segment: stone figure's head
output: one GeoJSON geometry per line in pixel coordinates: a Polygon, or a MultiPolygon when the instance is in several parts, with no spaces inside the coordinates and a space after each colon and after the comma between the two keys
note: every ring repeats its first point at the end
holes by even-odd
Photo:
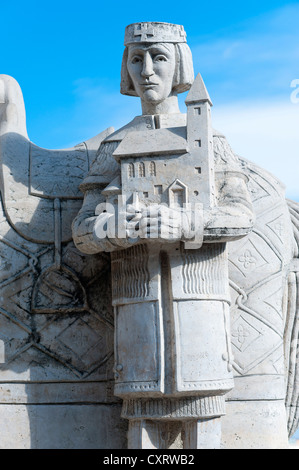
{"type": "Polygon", "coordinates": [[[183,26],[173,24],[156,22],[145,22],[143,23],[135,23],[126,27],[124,45],[126,46],[123,56],[121,75],[121,93],[127,95],[134,96],[138,96],[145,101],[152,102],[161,102],[170,96],[186,91],[191,87],[194,77],[192,57],[191,52],[186,42],[186,35],[183,26]]]}

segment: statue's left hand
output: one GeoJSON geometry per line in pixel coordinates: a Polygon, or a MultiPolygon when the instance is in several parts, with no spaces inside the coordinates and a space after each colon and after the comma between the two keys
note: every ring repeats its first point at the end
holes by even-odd
{"type": "Polygon", "coordinates": [[[189,238],[191,227],[190,221],[184,210],[179,207],[172,207],[162,204],[153,204],[142,211],[139,223],[139,237],[155,241],[159,240],[169,242],[175,242],[184,239],[189,238]]]}

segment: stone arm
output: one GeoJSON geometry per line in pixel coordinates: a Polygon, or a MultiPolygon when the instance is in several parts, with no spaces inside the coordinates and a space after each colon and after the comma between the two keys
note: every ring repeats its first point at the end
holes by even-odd
{"type": "MultiPolygon", "coordinates": [[[[253,227],[254,219],[252,206],[247,188],[245,175],[237,171],[229,172],[217,172],[216,182],[217,204],[214,208],[203,215],[203,225],[198,229],[203,230],[203,239],[207,242],[229,241],[237,239],[249,233],[253,227]]],[[[96,207],[104,207],[105,198],[101,193],[101,189],[86,189],[83,206],[73,223],[73,237],[78,250],[88,254],[94,254],[103,251],[112,251],[129,247],[141,240],[135,237],[134,242],[127,237],[121,238],[108,235],[102,238],[97,236],[97,227],[100,223],[102,227],[108,222],[111,215],[100,210],[96,216],[96,207]]],[[[173,231],[169,230],[165,232],[172,234],[169,241],[174,241],[188,239],[188,232],[192,226],[182,216],[183,225],[179,227],[178,236],[173,236],[173,231]]],[[[160,228],[167,208],[163,207],[163,209],[154,215],[155,221],[160,228]]],[[[117,220],[112,223],[117,232],[117,220]]],[[[168,218],[167,223],[171,225],[174,221],[168,218]]],[[[142,238],[147,238],[145,231],[142,238]]],[[[153,229],[151,224],[151,234],[153,229]]]]}
{"type": "MultiPolygon", "coordinates": [[[[98,156],[93,165],[89,174],[83,183],[84,200],[82,208],[73,223],[73,239],[78,249],[87,254],[93,254],[104,251],[112,251],[129,247],[143,239],[149,242],[160,240],[164,242],[174,242],[180,240],[191,240],[194,235],[194,228],[191,221],[181,209],[177,210],[177,218],[175,212],[164,205],[159,205],[153,210],[146,211],[142,214],[137,210],[134,218],[134,208],[129,207],[130,215],[130,220],[139,221],[140,228],[139,235],[132,239],[127,232],[121,237],[114,236],[118,232],[117,219],[111,225],[116,229],[112,235],[107,232],[99,236],[100,228],[105,226],[112,215],[104,212],[105,197],[102,192],[110,182],[119,176],[119,169],[112,155],[118,144],[106,143],[99,149],[98,156]],[[169,238],[161,236],[162,228],[169,238]]],[[[206,242],[224,242],[238,239],[246,235],[252,230],[254,222],[254,215],[250,195],[247,186],[247,178],[242,170],[240,161],[234,154],[223,136],[214,136],[215,169],[215,208],[198,215],[201,222],[196,228],[200,232],[198,238],[206,242]]],[[[122,218],[122,223],[128,222],[127,218],[122,218]]]]}
{"type": "Polygon", "coordinates": [[[167,207],[162,205],[153,210],[151,207],[140,221],[141,229],[141,238],[147,238],[149,242],[154,241],[159,238],[164,242],[169,242],[182,241],[195,243],[198,248],[204,242],[212,243],[215,242],[227,242],[241,238],[246,235],[252,230],[254,222],[254,216],[253,209],[247,185],[247,179],[243,173],[239,171],[226,171],[217,171],[215,184],[216,194],[214,207],[210,209],[202,209],[198,206],[191,211],[186,210],[183,208],[167,207]]]}
{"type": "Polygon", "coordinates": [[[99,252],[99,248],[93,237],[93,231],[97,216],[95,216],[95,207],[105,201],[99,189],[92,189],[86,191],[84,195],[84,201],[82,207],[73,222],[72,227],[73,239],[76,246],[81,252],[88,254],[94,254],[99,252]]]}
{"type": "MultiPolygon", "coordinates": [[[[97,230],[105,229],[105,226],[113,215],[107,213],[103,210],[97,210],[97,208],[105,207],[105,198],[102,194],[100,188],[95,189],[89,189],[85,191],[83,205],[77,216],[74,220],[72,226],[73,239],[76,246],[80,251],[86,254],[94,254],[105,251],[109,252],[132,246],[132,243],[126,238],[122,238],[114,236],[109,236],[109,231],[105,237],[101,238],[97,235],[97,230]]],[[[117,217],[111,224],[115,229],[114,233],[118,234],[117,217]]]]}
{"type": "Polygon", "coordinates": [[[216,206],[211,210],[204,213],[203,232],[204,241],[210,242],[217,241],[228,241],[235,240],[244,236],[252,230],[255,220],[252,203],[249,192],[247,188],[247,178],[241,171],[220,171],[216,173],[216,206]]]}

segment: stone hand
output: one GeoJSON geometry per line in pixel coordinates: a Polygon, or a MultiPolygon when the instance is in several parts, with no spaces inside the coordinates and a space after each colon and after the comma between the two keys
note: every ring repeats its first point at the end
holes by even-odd
{"type": "Polygon", "coordinates": [[[161,240],[171,242],[175,242],[189,237],[191,229],[190,221],[185,211],[179,207],[171,207],[161,204],[154,204],[142,211],[142,216],[139,223],[139,234],[140,238],[144,238],[152,240],[161,240]]]}
{"type": "Polygon", "coordinates": [[[118,214],[117,211],[108,212],[104,211],[98,214],[95,221],[93,221],[94,225],[93,230],[93,237],[97,243],[107,243],[107,239],[114,245],[121,247],[127,247],[128,243],[133,244],[139,241],[139,222],[142,216],[141,211],[132,205],[128,205],[126,208],[119,208],[118,214]]]}
{"type": "Polygon", "coordinates": [[[126,223],[126,236],[131,239],[136,239],[140,237],[140,222],[142,218],[142,210],[137,207],[137,206],[130,204],[126,207],[125,217],[126,223]]]}

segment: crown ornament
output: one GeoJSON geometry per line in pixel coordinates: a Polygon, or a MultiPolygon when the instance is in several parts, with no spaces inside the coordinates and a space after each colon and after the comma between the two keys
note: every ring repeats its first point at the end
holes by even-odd
{"type": "Polygon", "coordinates": [[[141,43],[186,43],[186,33],[183,26],[169,23],[159,22],[143,22],[139,23],[134,23],[127,26],[125,30],[125,36],[124,45],[126,46],[130,44],[141,43]]]}

